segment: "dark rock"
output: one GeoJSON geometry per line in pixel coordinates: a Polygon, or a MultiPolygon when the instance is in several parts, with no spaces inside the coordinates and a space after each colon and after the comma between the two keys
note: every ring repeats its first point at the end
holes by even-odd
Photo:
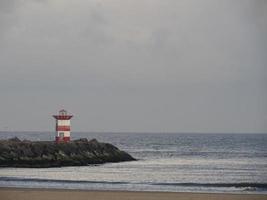
{"type": "Polygon", "coordinates": [[[88,139],[86,138],[81,138],[77,140],[74,141],[87,142],[88,142],[88,139]]]}
{"type": "Polygon", "coordinates": [[[16,137],[12,137],[14,138],[11,138],[7,141],[14,142],[20,142],[20,139],[16,137]]]}
{"type": "Polygon", "coordinates": [[[135,160],[132,156],[125,152],[120,150],[116,147],[111,144],[105,143],[101,143],[94,139],[89,141],[85,138],[84,138],[66,143],[58,143],[58,144],[53,141],[21,141],[17,138],[13,138],[8,140],[0,140],[0,167],[39,167],[37,168],[46,167],[75,166],[81,166],[93,164],[100,164],[110,162],[114,162],[131,161],[135,160]]]}

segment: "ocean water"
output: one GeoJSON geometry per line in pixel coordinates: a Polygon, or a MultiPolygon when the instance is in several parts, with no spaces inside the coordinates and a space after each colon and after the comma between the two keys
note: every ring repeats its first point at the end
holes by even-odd
{"type": "MultiPolygon", "coordinates": [[[[116,163],[110,163],[102,165],[94,165],[79,167],[45,168],[40,169],[20,168],[0,168],[0,187],[54,188],[80,189],[91,190],[117,190],[140,191],[160,191],[183,192],[206,192],[239,193],[263,193],[267,194],[267,134],[205,134],[143,133],[72,133],[72,139],[85,138],[91,139],[95,138],[101,142],[108,142],[113,144],[138,159],[137,161],[116,163]]],[[[34,132],[30,133],[20,132],[0,132],[0,139],[4,139],[16,136],[21,139],[40,140],[53,140],[53,133],[44,133],[34,132]]]]}

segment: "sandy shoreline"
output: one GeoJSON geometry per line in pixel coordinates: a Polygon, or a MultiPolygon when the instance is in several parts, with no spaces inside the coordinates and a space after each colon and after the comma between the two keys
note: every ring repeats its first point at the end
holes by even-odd
{"type": "Polygon", "coordinates": [[[162,192],[142,192],[120,191],[98,191],[76,190],[50,189],[40,189],[18,188],[0,188],[0,199],[3,200],[86,200],[135,200],[190,200],[229,200],[267,200],[267,195],[263,194],[225,194],[203,193],[196,193],[162,192]]]}

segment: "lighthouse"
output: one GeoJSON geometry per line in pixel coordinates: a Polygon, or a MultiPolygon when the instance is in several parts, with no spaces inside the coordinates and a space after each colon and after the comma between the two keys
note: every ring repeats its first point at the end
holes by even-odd
{"type": "Polygon", "coordinates": [[[56,128],[55,133],[56,131],[55,139],[56,143],[63,142],[69,142],[70,140],[70,120],[73,116],[68,114],[66,110],[62,109],[64,110],[60,110],[58,115],[53,115],[53,116],[56,120],[56,128]]]}

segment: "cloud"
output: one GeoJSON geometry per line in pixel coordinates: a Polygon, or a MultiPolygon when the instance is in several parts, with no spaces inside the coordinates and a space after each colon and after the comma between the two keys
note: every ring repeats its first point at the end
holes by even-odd
{"type": "MultiPolygon", "coordinates": [[[[36,129],[47,129],[51,123],[45,118],[52,112],[63,105],[75,111],[80,118],[77,122],[81,130],[132,131],[147,131],[252,132],[263,132],[267,130],[266,121],[267,108],[264,104],[267,95],[265,88],[267,80],[266,66],[267,60],[265,54],[267,46],[266,34],[267,32],[265,7],[267,1],[216,1],[212,0],[200,1],[147,0],[143,1],[118,0],[106,1],[97,0],[89,1],[64,1],[58,0],[32,1],[0,1],[0,57],[1,61],[0,88],[4,97],[1,107],[7,115],[2,118],[3,123],[13,126],[10,122],[11,116],[19,110],[23,112],[31,111],[33,116],[28,116],[29,121],[41,118],[43,123],[36,121],[36,129]],[[86,120],[91,120],[88,128],[86,120]]],[[[19,122],[17,126],[31,129],[31,123],[19,122]]]]}

